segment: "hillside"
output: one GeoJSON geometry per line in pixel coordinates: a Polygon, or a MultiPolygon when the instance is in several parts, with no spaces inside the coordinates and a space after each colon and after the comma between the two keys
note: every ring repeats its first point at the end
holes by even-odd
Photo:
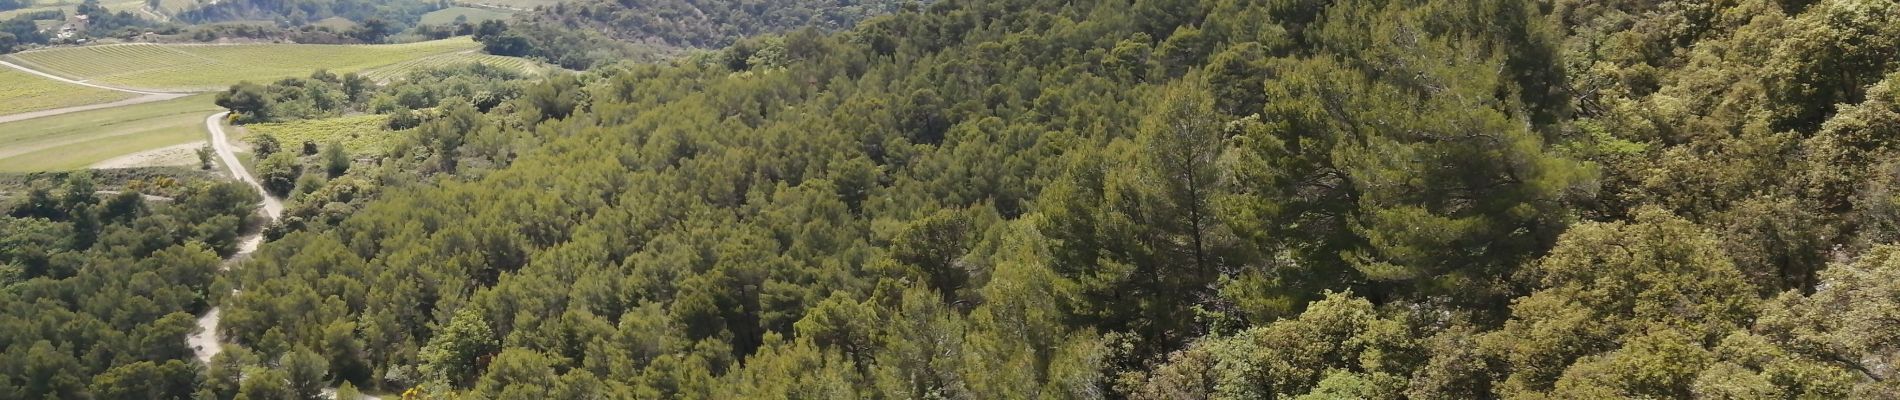
{"type": "Polygon", "coordinates": [[[768,5],[729,1],[685,0],[644,1],[579,0],[541,6],[519,14],[502,30],[490,33],[487,26],[476,34],[489,53],[537,58],[568,68],[582,69],[614,59],[635,58],[654,59],[653,54],[668,54],[682,49],[723,47],[745,37],[786,32],[800,27],[834,31],[849,28],[864,19],[897,11],[907,1],[881,0],[842,2],[804,0],[775,2],[768,5]]]}
{"type": "Polygon", "coordinates": [[[1892,146],[1900,7],[1889,0],[1825,0],[1801,7],[1746,0],[1712,10],[1675,5],[1567,3],[1549,10],[1516,0],[1340,1],[1318,4],[1171,1],[1105,2],[950,0],[829,35],[807,30],[733,46],[711,56],[550,81],[484,118],[462,110],[417,127],[418,140],[394,155],[438,180],[317,209],[249,263],[224,315],[233,341],[266,350],[346,343],[330,365],[335,376],[366,387],[411,388],[453,397],[840,398],[1627,398],[1760,393],[1831,398],[1879,397],[1896,390],[1881,370],[1895,347],[1887,340],[1894,262],[1892,146]]]}
{"type": "Polygon", "coordinates": [[[99,193],[90,174],[36,176],[0,210],[0,357],[0,398],[318,398],[364,391],[434,399],[1865,399],[1900,397],[1900,124],[1900,2],[1890,0],[1592,2],[1577,0],[939,0],[927,4],[581,0],[473,28],[483,45],[574,58],[588,71],[534,75],[481,66],[421,70],[384,87],[333,74],[233,85],[216,95],[233,123],[247,124],[259,190],[283,201],[256,250],[218,273],[217,257],[235,254],[254,193],[237,184],[150,184],[175,200],[149,203],[136,193],[99,193]],[[658,62],[636,62],[594,40],[664,47],[723,46],[658,62]],[[204,325],[223,351],[200,363],[179,338],[204,325]],[[778,29],[832,18],[817,10],[880,10],[892,13],[813,29],[778,29]]]}

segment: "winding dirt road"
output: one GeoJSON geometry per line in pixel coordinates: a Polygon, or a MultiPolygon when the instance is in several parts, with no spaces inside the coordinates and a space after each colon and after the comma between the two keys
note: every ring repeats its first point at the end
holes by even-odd
{"type": "MultiPolygon", "coordinates": [[[[281,216],[283,209],[281,202],[268,194],[239,161],[236,157],[221,122],[228,112],[221,112],[206,117],[206,130],[210,133],[212,147],[230,174],[237,180],[247,183],[263,197],[260,207],[269,221],[274,223],[281,216]]],[[[219,307],[214,307],[196,321],[200,329],[187,337],[188,345],[193,349],[195,357],[209,365],[211,358],[222,351],[221,339],[218,334],[218,328],[221,312],[219,307]]],[[[221,268],[228,269],[233,262],[246,256],[257,249],[262,240],[261,231],[241,238],[237,250],[221,268]]]]}
{"type": "MultiPolygon", "coordinates": [[[[284,209],[281,201],[269,194],[237,158],[228,135],[224,131],[222,122],[230,112],[220,112],[206,117],[205,126],[210,135],[212,147],[226,170],[236,179],[249,185],[261,195],[260,208],[272,224],[280,219],[284,209]]],[[[221,308],[214,307],[196,320],[200,330],[187,336],[186,340],[197,358],[208,365],[211,358],[222,351],[221,338],[218,333],[218,326],[221,319],[221,308]]],[[[228,269],[235,261],[243,258],[256,250],[262,241],[261,231],[241,238],[237,251],[220,268],[228,269]]],[[[323,395],[328,398],[335,398],[335,388],[323,388],[323,395]]],[[[378,397],[365,394],[360,398],[366,400],[382,400],[378,397]]]]}
{"type": "Polygon", "coordinates": [[[279,200],[271,196],[236,157],[229,138],[222,127],[222,120],[230,113],[226,111],[210,115],[205,120],[206,128],[210,133],[212,146],[221,161],[235,178],[250,185],[263,196],[262,206],[267,215],[273,222],[280,218],[283,211],[283,205],[279,200]]]}
{"type": "MultiPolygon", "coordinates": [[[[261,195],[260,208],[270,223],[276,223],[284,211],[281,201],[270,195],[236,157],[229,137],[223,129],[222,121],[230,112],[220,112],[206,117],[205,126],[210,135],[210,142],[220,161],[234,178],[249,185],[261,195]]],[[[153,92],[106,86],[70,79],[0,60],[0,65],[64,83],[141,95],[134,98],[115,102],[71,107],[0,116],[0,123],[37,118],[83,111],[116,107],[174,99],[194,94],[182,92],[153,92]]],[[[214,307],[197,319],[198,331],[187,335],[186,340],[198,360],[208,364],[213,357],[223,351],[218,328],[221,317],[221,308],[214,307]]],[[[241,238],[236,252],[224,262],[220,269],[227,269],[233,264],[256,250],[263,239],[260,231],[241,238]]],[[[335,398],[335,388],[324,388],[324,397],[335,398]]],[[[378,396],[362,395],[364,400],[381,400],[378,396]]]]}

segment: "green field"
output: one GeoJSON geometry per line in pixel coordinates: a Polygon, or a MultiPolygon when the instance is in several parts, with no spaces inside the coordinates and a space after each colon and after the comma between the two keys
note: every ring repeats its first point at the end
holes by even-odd
{"type": "Polygon", "coordinates": [[[140,43],[61,48],[25,52],[4,56],[9,60],[58,75],[105,84],[155,90],[217,90],[239,81],[268,82],[283,78],[306,76],[320,68],[336,73],[358,72],[393,66],[404,62],[437,55],[475,51],[480,45],[465,37],[432,41],[391,45],[244,44],[240,45],[155,44],[140,43]]]}
{"type": "Polygon", "coordinates": [[[402,79],[415,70],[434,67],[478,63],[518,71],[532,75],[546,73],[547,67],[528,59],[479,53],[449,53],[420,58],[363,72],[362,75],[377,81],[389,81],[402,79]]]}
{"type": "Polygon", "coordinates": [[[400,133],[383,130],[383,125],[388,117],[376,114],[312,120],[305,120],[277,123],[245,125],[245,137],[267,134],[276,137],[285,149],[301,149],[302,143],[308,141],[324,146],[330,143],[342,143],[349,154],[381,154],[393,147],[400,133]]]}
{"type": "Polygon", "coordinates": [[[203,118],[221,109],[212,104],[212,96],[207,94],[187,97],[166,101],[88,111],[0,124],[0,172],[19,172],[80,169],[97,162],[132,153],[206,139],[203,118]]]}
{"type": "Polygon", "coordinates": [[[513,14],[509,11],[492,9],[467,7],[450,7],[425,14],[421,19],[421,24],[453,24],[458,16],[465,16],[468,23],[478,23],[489,20],[505,20],[513,14]]]}
{"type": "Polygon", "coordinates": [[[133,94],[68,84],[37,76],[9,68],[0,68],[0,116],[26,112],[116,101],[133,97],[133,94]]]}

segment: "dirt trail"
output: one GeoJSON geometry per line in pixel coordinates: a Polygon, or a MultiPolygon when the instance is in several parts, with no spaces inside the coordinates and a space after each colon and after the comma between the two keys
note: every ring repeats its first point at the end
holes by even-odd
{"type": "MultiPolygon", "coordinates": [[[[270,222],[274,223],[281,215],[283,209],[280,202],[268,194],[239,161],[234,154],[221,122],[228,112],[220,112],[206,118],[206,128],[211,137],[210,143],[229,173],[237,180],[247,183],[262,196],[261,209],[270,222]]],[[[220,320],[221,311],[218,307],[214,307],[196,321],[200,330],[187,336],[187,342],[198,359],[208,364],[211,358],[223,350],[217,328],[220,320]]],[[[262,243],[261,231],[241,238],[237,250],[221,268],[228,269],[233,262],[249,255],[262,243]]]]}
{"type": "Polygon", "coordinates": [[[70,84],[141,95],[133,98],[113,102],[69,107],[6,115],[0,115],[0,123],[4,123],[51,116],[84,111],[133,105],[174,99],[186,96],[194,93],[143,91],[102,85],[70,79],[23,66],[10,62],[0,60],[0,65],[38,76],[70,84]]]}
{"type": "Polygon", "coordinates": [[[264,199],[261,204],[265,212],[273,222],[279,218],[283,211],[283,206],[279,200],[271,196],[236,157],[230,141],[222,126],[222,121],[230,112],[220,112],[209,116],[205,120],[206,128],[210,133],[212,146],[221,161],[235,178],[250,185],[255,190],[262,194],[264,199]]]}
{"type": "Polygon", "coordinates": [[[8,61],[0,60],[0,66],[4,66],[39,76],[71,84],[116,91],[145,95],[162,95],[166,94],[175,95],[182,95],[190,93],[178,92],[169,92],[147,91],[136,90],[110,86],[100,85],[87,82],[70,79],[48,73],[35,69],[25,67],[8,61]]]}
{"type": "Polygon", "coordinates": [[[169,100],[187,96],[187,94],[149,94],[113,102],[76,106],[5,115],[0,115],[0,123],[5,123],[77,112],[101,109],[127,106],[146,103],[169,100]]]}

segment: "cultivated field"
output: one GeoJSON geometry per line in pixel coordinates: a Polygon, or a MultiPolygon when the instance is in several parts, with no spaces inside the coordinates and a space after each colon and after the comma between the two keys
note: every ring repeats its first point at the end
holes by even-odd
{"type": "Polygon", "coordinates": [[[420,69],[453,65],[477,63],[514,70],[532,75],[536,75],[546,72],[547,67],[528,59],[470,52],[442,54],[410,60],[364,72],[364,76],[377,81],[390,81],[402,79],[411,72],[420,69]]]}
{"type": "Polygon", "coordinates": [[[480,45],[466,37],[405,44],[383,45],[243,44],[239,45],[159,44],[140,43],[61,48],[25,52],[8,55],[5,59],[57,75],[103,84],[154,90],[195,91],[222,89],[240,81],[268,82],[283,78],[305,76],[318,69],[326,69],[335,73],[359,72],[392,66],[421,58],[476,50],[480,45]]]}
{"type": "Polygon", "coordinates": [[[205,140],[204,117],[220,109],[212,104],[212,96],[207,94],[187,97],[166,101],[88,111],[0,124],[0,172],[18,172],[81,169],[100,161],[147,150],[205,140]]]}
{"type": "Polygon", "coordinates": [[[393,147],[399,134],[384,130],[383,126],[388,116],[372,114],[315,120],[304,120],[279,123],[245,125],[245,137],[267,134],[276,137],[284,149],[301,149],[302,142],[309,141],[325,147],[330,143],[342,143],[348,153],[355,155],[385,153],[393,147]]]}
{"type": "Polygon", "coordinates": [[[466,17],[466,22],[473,24],[488,20],[505,20],[511,16],[512,12],[494,9],[467,7],[450,7],[425,14],[421,20],[421,24],[453,24],[458,16],[466,17]]]}
{"type": "Polygon", "coordinates": [[[494,7],[509,9],[529,10],[539,6],[551,6],[559,3],[561,0],[468,0],[464,1],[457,1],[456,4],[494,7]]]}
{"type": "Polygon", "coordinates": [[[135,94],[69,84],[48,79],[9,68],[0,68],[0,116],[26,112],[116,101],[131,98],[135,94]]]}

